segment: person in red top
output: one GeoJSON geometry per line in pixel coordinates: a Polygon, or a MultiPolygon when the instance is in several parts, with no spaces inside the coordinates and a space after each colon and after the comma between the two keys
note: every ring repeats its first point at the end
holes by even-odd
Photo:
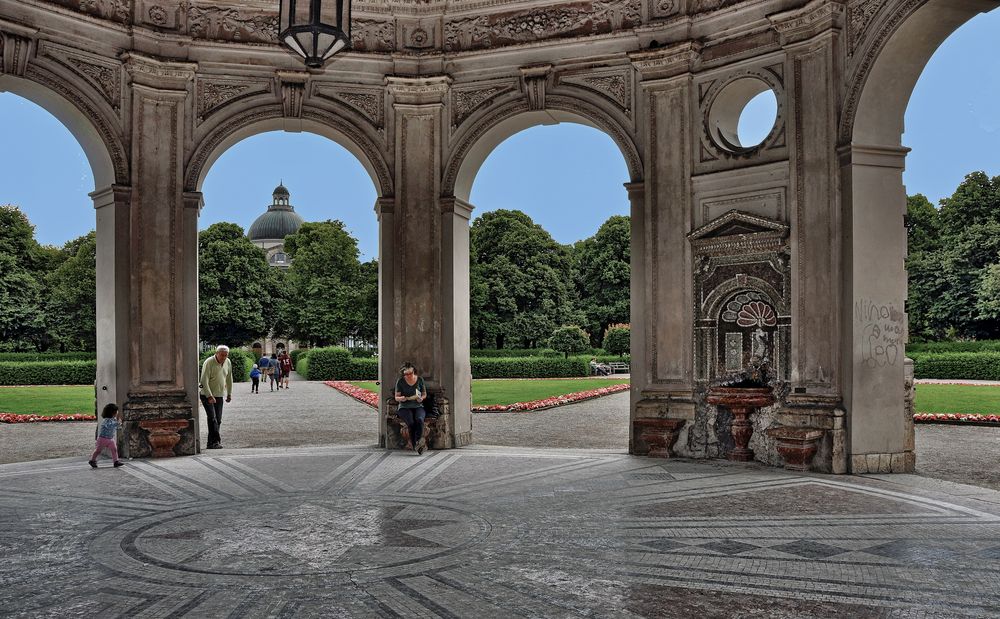
{"type": "Polygon", "coordinates": [[[290,356],[283,350],[278,356],[278,360],[281,371],[281,379],[284,383],[284,388],[289,389],[289,382],[290,374],[293,369],[292,360],[290,356]]]}

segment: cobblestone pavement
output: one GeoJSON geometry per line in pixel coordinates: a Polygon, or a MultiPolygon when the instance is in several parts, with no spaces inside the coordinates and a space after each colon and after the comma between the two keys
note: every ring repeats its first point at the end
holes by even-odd
{"type": "Polygon", "coordinates": [[[997,617],[1000,612],[1000,493],[907,475],[860,477],[805,475],[754,466],[655,460],[605,452],[482,447],[417,455],[362,447],[293,448],[218,451],[190,458],[132,461],[120,469],[91,469],[78,458],[0,465],[0,615],[7,617],[700,617],[997,617]]]}
{"type": "MultiPolygon", "coordinates": [[[[238,384],[234,400],[225,406],[222,434],[225,451],[255,447],[286,447],[343,445],[374,446],[377,442],[377,421],[373,410],[320,383],[296,381],[288,391],[263,391],[258,395],[249,394],[249,385],[238,384]]],[[[592,448],[625,452],[627,448],[628,392],[534,413],[475,413],[473,420],[474,437],[478,444],[553,448],[592,448]]],[[[918,424],[916,428],[918,473],[926,476],[1000,490],[1000,428],[918,424]]],[[[92,423],[49,423],[45,424],[0,424],[0,463],[86,455],[92,450],[94,427],[92,423]]],[[[201,424],[205,427],[204,412],[200,411],[201,424]]]]}

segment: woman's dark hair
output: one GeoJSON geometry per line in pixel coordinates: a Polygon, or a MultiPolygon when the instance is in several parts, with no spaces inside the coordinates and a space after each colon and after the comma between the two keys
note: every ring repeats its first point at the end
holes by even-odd
{"type": "Polygon", "coordinates": [[[400,368],[400,374],[402,375],[405,371],[409,370],[413,370],[415,374],[416,373],[416,369],[414,365],[412,363],[408,362],[404,362],[402,366],[400,368]]]}
{"type": "Polygon", "coordinates": [[[103,409],[102,414],[102,418],[111,418],[116,416],[119,409],[117,405],[113,403],[108,403],[103,409]]]}

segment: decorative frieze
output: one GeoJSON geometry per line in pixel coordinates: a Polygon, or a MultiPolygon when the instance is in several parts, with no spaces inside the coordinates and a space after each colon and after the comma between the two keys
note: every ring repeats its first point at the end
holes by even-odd
{"type": "Polygon", "coordinates": [[[624,111],[626,115],[631,115],[632,105],[632,75],[630,71],[623,71],[577,74],[559,74],[557,83],[575,86],[597,94],[609,100],[624,111]]]}
{"type": "Polygon", "coordinates": [[[773,15],[769,17],[773,27],[780,36],[782,44],[786,45],[809,39],[822,32],[841,27],[846,10],[842,4],[825,0],[814,0],[803,7],[773,15]]]}
{"type": "Polygon", "coordinates": [[[394,22],[390,20],[378,20],[355,18],[352,22],[351,30],[352,46],[355,51],[362,52],[391,52],[396,49],[395,28],[394,22]]]}
{"type": "Polygon", "coordinates": [[[230,7],[204,6],[189,4],[187,10],[187,30],[189,35],[195,38],[262,43],[278,43],[278,14],[254,14],[242,8],[230,7]]]}
{"type": "Polygon", "coordinates": [[[884,0],[860,0],[849,5],[847,12],[848,45],[849,53],[853,54],[868,28],[873,21],[875,16],[885,4],[884,0]]]}
{"type": "Polygon", "coordinates": [[[380,89],[360,89],[339,87],[317,84],[313,89],[313,95],[320,98],[345,104],[363,116],[379,129],[384,128],[384,92],[380,89]]]}
{"type": "Polygon", "coordinates": [[[122,99],[123,85],[123,72],[121,63],[43,40],[39,46],[39,55],[43,56],[54,61],[78,75],[96,90],[107,103],[116,111],[120,111],[122,99]]]}
{"type": "Polygon", "coordinates": [[[561,3],[545,7],[470,16],[450,20],[445,23],[444,34],[444,49],[449,52],[533,42],[553,38],[601,34],[638,26],[641,22],[641,0],[595,0],[591,1],[561,3]]]}

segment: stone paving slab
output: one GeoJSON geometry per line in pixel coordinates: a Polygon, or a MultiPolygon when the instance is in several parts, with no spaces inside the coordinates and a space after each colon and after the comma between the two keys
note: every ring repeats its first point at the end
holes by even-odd
{"type": "Polygon", "coordinates": [[[656,460],[598,450],[477,448],[415,454],[362,447],[290,447],[209,453],[189,458],[132,461],[120,469],[91,469],[77,458],[0,465],[0,617],[892,617],[997,617],[1000,607],[1000,493],[909,475],[849,477],[797,474],[750,464],[656,460]]]}

